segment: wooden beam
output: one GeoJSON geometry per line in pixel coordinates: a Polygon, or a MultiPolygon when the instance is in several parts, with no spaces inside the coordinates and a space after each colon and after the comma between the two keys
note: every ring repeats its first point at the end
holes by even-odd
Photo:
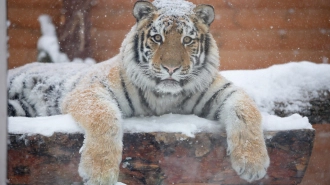
{"type": "MultiPolygon", "coordinates": [[[[186,184],[201,184],[205,185],[222,184],[247,184],[247,182],[239,178],[231,166],[230,160],[226,153],[226,137],[225,133],[214,134],[206,133],[198,133],[193,139],[181,134],[167,133],[138,133],[136,134],[124,134],[124,141],[123,158],[120,168],[120,181],[129,185],[143,185],[178,184],[182,185],[186,184]]],[[[10,140],[8,154],[9,155],[8,174],[9,184],[70,184],[74,183],[79,185],[82,181],[78,174],[78,166],[80,158],[79,151],[82,145],[84,138],[82,134],[65,134],[57,133],[50,137],[46,137],[39,135],[29,136],[10,134],[9,139],[10,140]]],[[[261,180],[253,183],[274,184],[296,184],[300,183],[303,177],[310,158],[313,146],[314,136],[314,130],[289,130],[291,131],[269,132],[265,132],[266,143],[271,161],[267,176],[261,180]]]]}

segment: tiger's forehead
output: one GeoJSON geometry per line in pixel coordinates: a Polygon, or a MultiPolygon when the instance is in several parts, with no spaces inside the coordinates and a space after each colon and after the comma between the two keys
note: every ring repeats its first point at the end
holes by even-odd
{"type": "Polygon", "coordinates": [[[159,15],[161,16],[156,16],[156,17],[151,25],[151,34],[154,33],[154,34],[165,33],[165,34],[171,30],[175,29],[178,32],[187,35],[194,35],[195,32],[196,34],[196,28],[193,21],[192,22],[191,18],[185,15],[180,16],[170,15],[159,15]]]}

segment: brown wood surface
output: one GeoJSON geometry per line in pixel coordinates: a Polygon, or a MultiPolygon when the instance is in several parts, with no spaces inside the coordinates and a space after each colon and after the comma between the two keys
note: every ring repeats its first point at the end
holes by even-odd
{"type": "MultiPolygon", "coordinates": [[[[330,0],[275,0],[228,0],[224,1],[204,0],[191,0],[197,4],[211,4],[215,7],[216,15],[215,20],[211,26],[211,31],[217,42],[220,52],[222,70],[239,69],[251,69],[264,68],[276,64],[282,64],[287,62],[307,60],[317,63],[329,63],[330,53],[330,24],[329,20],[330,14],[330,0]]],[[[132,12],[134,1],[110,0],[92,0],[90,10],[85,11],[84,20],[90,20],[90,34],[84,36],[84,40],[89,44],[84,46],[85,52],[79,52],[83,45],[81,39],[71,39],[67,42],[62,42],[62,50],[68,53],[70,57],[75,56],[94,58],[98,62],[106,60],[118,54],[121,43],[135,21],[132,12]]],[[[63,32],[59,28],[65,25],[72,26],[72,20],[76,19],[74,14],[76,6],[69,5],[88,1],[75,1],[57,0],[53,1],[33,0],[28,2],[23,0],[8,0],[8,20],[12,23],[8,29],[9,39],[9,68],[16,67],[36,60],[36,51],[26,55],[39,37],[35,38],[40,29],[37,19],[41,14],[50,14],[57,28],[59,38],[66,34],[70,28],[63,32]],[[22,31],[15,30],[20,28],[22,31]]],[[[73,38],[77,36],[76,32],[72,32],[69,37],[73,38]]]]}
{"type": "MultiPolygon", "coordinates": [[[[156,133],[140,133],[138,134],[124,134],[124,141],[123,160],[121,164],[120,181],[129,185],[167,185],[171,184],[184,185],[192,184],[196,185],[231,184],[247,184],[247,182],[239,178],[232,168],[228,156],[226,156],[226,136],[224,133],[220,134],[215,134],[203,133],[197,134],[195,138],[188,138],[180,134],[156,133]]],[[[82,144],[83,138],[83,134],[63,134],[57,133],[50,137],[46,137],[38,135],[34,136],[27,136],[10,134],[8,148],[8,176],[9,184],[36,184],[40,185],[45,184],[63,184],[81,183],[81,179],[78,174],[77,170],[80,157],[78,152],[82,144]]],[[[314,130],[291,130],[293,131],[270,132],[265,132],[266,142],[271,161],[267,176],[263,179],[250,184],[297,184],[301,182],[308,164],[313,146],[314,134],[314,130]]]]}
{"type": "Polygon", "coordinates": [[[91,35],[90,31],[91,27],[90,15],[90,11],[92,7],[92,0],[63,0],[63,23],[58,30],[58,38],[60,46],[60,51],[67,54],[68,58],[72,61],[75,58],[80,58],[85,59],[92,56],[92,50],[90,42],[91,42],[91,35]]]}

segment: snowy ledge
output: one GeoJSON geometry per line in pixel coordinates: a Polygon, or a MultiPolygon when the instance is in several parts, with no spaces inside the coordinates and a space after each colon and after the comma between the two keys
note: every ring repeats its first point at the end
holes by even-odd
{"type": "MultiPolygon", "coordinates": [[[[214,121],[207,120],[193,115],[184,115],[168,114],[158,117],[146,117],[125,119],[123,123],[123,128],[125,133],[151,133],[155,132],[176,133],[181,133],[189,137],[194,137],[195,134],[200,132],[215,133],[221,131],[221,127],[214,121]]],[[[51,136],[55,133],[83,133],[83,131],[77,124],[70,115],[60,115],[56,116],[30,118],[22,117],[8,117],[9,123],[9,133],[16,134],[34,135],[39,134],[45,136],[51,136]]],[[[288,117],[281,118],[267,113],[262,113],[263,121],[263,127],[264,131],[296,130],[303,129],[313,129],[311,124],[308,122],[308,118],[295,114],[288,117]]]]}

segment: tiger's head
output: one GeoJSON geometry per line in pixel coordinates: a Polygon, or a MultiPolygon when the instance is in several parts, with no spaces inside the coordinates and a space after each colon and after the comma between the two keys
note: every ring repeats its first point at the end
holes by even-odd
{"type": "Polygon", "coordinates": [[[214,10],[212,6],[208,5],[200,5],[196,6],[189,2],[182,0],[157,0],[152,3],[145,1],[137,1],[133,10],[133,14],[137,21],[127,36],[122,45],[121,52],[121,56],[123,60],[123,66],[131,81],[142,90],[149,90],[159,94],[167,94],[178,95],[183,93],[188,94],[194,93],[198,91],[202,91],[209,86],[218,71],[219,65],[219,58],[218,49],[212,36],[209,32],[209,27],[214,19],[214,10]]]}

